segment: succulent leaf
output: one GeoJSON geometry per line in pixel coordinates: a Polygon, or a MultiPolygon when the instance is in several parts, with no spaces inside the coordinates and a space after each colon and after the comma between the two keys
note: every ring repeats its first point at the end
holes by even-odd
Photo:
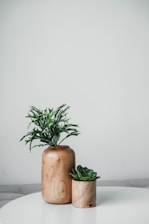
{"type": "Polygon", "coordinates": [[[97,172],[96,172],[93,170],[86,167],[82,167],[81,165],[78,165],[76,169],[73,168],[71,171],[70,176],[71,174],[71,176],[74,180],[83,181],[93,181],[101,177],[97,176],[97,172]]]}

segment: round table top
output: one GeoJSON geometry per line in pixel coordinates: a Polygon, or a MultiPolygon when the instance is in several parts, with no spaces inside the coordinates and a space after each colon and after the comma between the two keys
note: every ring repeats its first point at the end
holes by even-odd
{"type": "Polygon", "coordinates": [[[128,187],[97,187],[96,203],[97,203],[96,207],[92,208],[77,208],[72,206],[72,204],[66,204],[60,205],[52,204],[48,204],[43,201],[41,194],[41,192],[30,194],[26,196],[16,199],[10,202],[1,208],[0,213],[0,223],[3,224],[149,224],[149,189],[128,187]]]}

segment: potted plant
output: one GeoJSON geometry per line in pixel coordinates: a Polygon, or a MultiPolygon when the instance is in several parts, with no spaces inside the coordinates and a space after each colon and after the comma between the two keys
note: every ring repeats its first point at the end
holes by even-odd
{"type": "Polygon", "coordinates": [[[76,169],[72,168],[72,170],[70,174],[72,178],[72,202],[73,206],[83,208],[95,207],[96,205],[96,179],[100,178],[95,171],[86,167],[82,167],[81,165],[78,165],[76,169]]]}
{"type": "Polygon", "coordinates": [[[66,145],[61,145],[62,142],[67,138],[71,136],[75,136],[79,135],[79,131],[77,129],[78,125],[70,123],[67,115],[69,107],[65,103],[57,108],[49,108],[42,110],[32,106],[31,107],[26,117],[30,119],[29,127],[31,130],[27,134],[22,137],[20,141],[25,140],[25,143],[29,145],[30,152],[33,147],[45,146],[49,147],[43,151],[42,158],[42,195],[44,200],[49,203],[53,203],[60,204],[67,203],[71,202],[71,178],[69,174],[71,169],[75,167],[75,153],[73,149],[66,145]],[[33,146],[33,141],[35,143],[33,146]]]}

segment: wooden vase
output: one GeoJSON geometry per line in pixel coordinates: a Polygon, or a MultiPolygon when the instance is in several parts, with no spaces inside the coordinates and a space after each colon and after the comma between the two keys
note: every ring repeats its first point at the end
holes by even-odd
{"type": "Polygon", "coordinates": [[[54,146],[49,146],[48,148],[43,151],[42,160],[42,196],[45,201],[49,203],[60,204],[70,203],[72,200],[72,180],[70,175],[71,169],[75,167],[75,153],[73,149],[72,149],[68,146],[60,146],[52,147],[54,146]]]}
{"type": "Polygon", "coordinates": [[[72,202],[73,206],[81,208],[85,208],[94,207],[96,206],[96,180],[94,181],[80,181],[72,180],[72,202]]]}

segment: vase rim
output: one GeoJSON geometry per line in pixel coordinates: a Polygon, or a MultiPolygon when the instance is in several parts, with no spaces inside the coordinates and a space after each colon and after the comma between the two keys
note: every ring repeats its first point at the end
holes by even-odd
{"type": "Polygon", "coordinates": [[[79,180],[72,179],[72,181],[79,182],[96,182],[96,180],[83,181],[79,180]]]}
{"type": "Polygon", "coordinates": [[[59,149],[70,148],[70,146],[68,145],[63,145],[51,146],[49,145],[47,149],[59,149]]]}

